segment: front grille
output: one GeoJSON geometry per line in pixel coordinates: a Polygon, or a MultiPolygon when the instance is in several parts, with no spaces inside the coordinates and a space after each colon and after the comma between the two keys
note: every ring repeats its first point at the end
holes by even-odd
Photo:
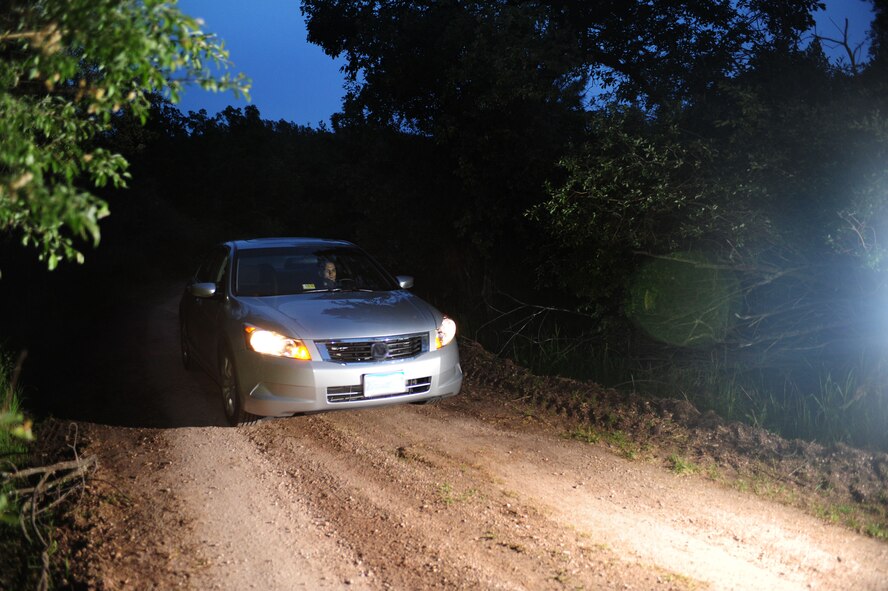
{"type": "Polygon", "coordinates": [[[315,344],[322,345],[326,353],[326,360],[344,363],[351,363],[381,361],[405,359],[414,357],[424,351],[428,351],[428,334],[422,334],[405,335],[372,339],[356,339],[319,341],[315,344]]]}
{"type": "Polygon", "coordinates": [[[369,399],[364,397],[363,392],[363,388],[361,384],[346,386],[327,387],[327,401],[331,403],[376,399],[382,399],[413,394],[418,394],[427,392],[430,390],[432,378],[428,377],[410,379],[406,381],[407,388],[406,392],[374,397],[369,399]]]}

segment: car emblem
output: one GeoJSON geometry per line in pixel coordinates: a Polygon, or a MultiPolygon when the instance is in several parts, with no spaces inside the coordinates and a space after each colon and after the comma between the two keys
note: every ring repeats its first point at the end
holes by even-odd
{"type": "Polygon", "coordinates": [[[371,347],[371,355],[374,360],[382,360],[388,356],[388,347],[386,343],[380,342],[375,342],[371,347]]]}

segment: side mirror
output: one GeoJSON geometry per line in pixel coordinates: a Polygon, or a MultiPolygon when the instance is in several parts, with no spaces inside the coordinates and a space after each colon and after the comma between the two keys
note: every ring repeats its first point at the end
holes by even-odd
{"type": "Polygon", "coordinates": [[[216,293],[217,287],[215,283],[196,283],[188,286],[188,290],[191,295],[201,298],[212,298],[216,293]]]}
{"type": "Polygon", "coordinates": [[[414,285],[414,280],[413,276],[399,275],[395,277],[399,284],[402,289],[411,289],[414,285]]]}

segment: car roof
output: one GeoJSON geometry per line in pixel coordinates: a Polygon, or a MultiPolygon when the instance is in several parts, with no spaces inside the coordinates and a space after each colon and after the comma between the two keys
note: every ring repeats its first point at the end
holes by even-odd
{"type": "Polygon", "coordinates": [[[305,237],[273,237],[271,238],[260,238],[244,240],[237,240],[230,242],[237,250],[247,250],[265,248],[303,246],[319,247],[321,248],[339,246],[349,246],[354,247],[355,245],[348,241],[305,237]]]}

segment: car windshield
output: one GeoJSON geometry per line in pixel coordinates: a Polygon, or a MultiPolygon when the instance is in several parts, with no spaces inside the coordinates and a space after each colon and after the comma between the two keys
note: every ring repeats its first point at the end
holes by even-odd
{"type": "Polygon", "coordinates": [[[235,294],[241,296],[269,296],[331,291],[388,291],[400,288],[396,281],[371,258],[359,249],[346,247],[274,247],[276,248],[242,250],[238,252],[235,270],[235,294]]]}

